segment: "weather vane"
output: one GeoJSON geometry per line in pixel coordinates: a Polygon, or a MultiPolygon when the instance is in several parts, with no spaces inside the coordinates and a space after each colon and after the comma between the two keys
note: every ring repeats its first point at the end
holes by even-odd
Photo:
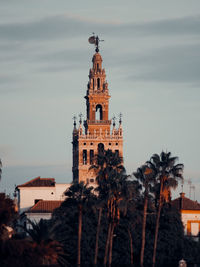
{"type": "Polygon", "coordinates": [[[89,39],[88,40],[90,44],[94,44],[96,47],[95,51],[98,52],[99,52],[99,43],[100,41],[104,41],[105,40],[100,40],[98,36],[99,35],[95,36],[95,34],[93,31],[93,36],[89,37],[89,39]]]}

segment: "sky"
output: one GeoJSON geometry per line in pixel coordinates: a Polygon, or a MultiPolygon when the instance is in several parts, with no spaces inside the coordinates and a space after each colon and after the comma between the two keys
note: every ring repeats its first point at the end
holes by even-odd
{"type": "MultiPolygon", "coordinates": [[[[184,164],[184,181],[183,189],[187,197],[200,201],[200,140],[200,27],[200,0],[170,0],[166,1],[154,0],[124,0],[95,1],[89,0],[80,1],[52,0],[0,0],[0,128],[0,155],[3,165],[3,169],[0,190],[11,194],[16,186],[36,177],[54,177],[58,183],[68,183],[72,181],[72,142],[73,116],[82,112],[85,117],[86,111],[85,95],[94,47],[88,43],[88,38],[94,32],[105,41],[100,43],[100,52],[103,58],[103,66],[106,72],[110,95],[110,118],[122,112],[123,116],[124,144],[124,159],[127,173],[131,174],[154,154],[163,151],[171,152],[173,156],[178,156],[179,162],[184,164]],[[193,188],[190,193],[188,180],[192,181],[193,188]]],[[[174,193],[175,198],[181,191],[181,185],[174,193]]]]}

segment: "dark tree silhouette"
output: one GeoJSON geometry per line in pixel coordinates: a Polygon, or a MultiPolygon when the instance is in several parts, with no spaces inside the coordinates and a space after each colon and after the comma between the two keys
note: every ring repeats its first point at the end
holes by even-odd
{"type": "Polygon", "coordinates": [[[156,262],[156,256],[157,244],[159,225],[160,215],[162,206],[164,201],[168,201],[169,200],[169,196],[171,193],[171,188],[176,188],[178,184],[178,179],[183,179],[182,175],[183,169],[183,164],[175,164],[178,159],[177,157],[171,157],[171,153],[169,152],[162,152],[160,155],[156,154],[153,155],[150,160],[146,163],[149,168],[154,172],[157,185],[159,186],[159,190],[157,195],[158,205],[157,215],[156,217],[155,236],[154,240],[153,257],[152,266],[154,267],[156,262]]]}
{"type": "Polygon", "coordinates": [[[142,185],[144,189],[144,204],[143,213],[142,232],[142,240],[140,256],[140,266],[143,267],[144,258],[145,240],[146,219],[147,214],[147,210],[149,194],[152,188],[154,180],[154,172],[146,165],[142,165],[141,167],[137,169],[137,171],[132,174],[139,180],[139,181],[142,185]]]}
{"type": "MultiPolygon", "coordinates": [[[[58,241],[57,236],[57,232],[59,229],[60,225],[56,224],[52,225],[50,221],[41,219],[38,223],[34,222],[35,221],[28,220],[28,222],[30,226],[29,228],[24,228],[25,232],[28,233],[29,240],[30,238],[32,242],[32,246],[34,249],[34,253],[37,254],[37,259],[36,263],[39,265],[56,265],[60,264],[62,266],[68,266],[68,264],[66,254],[63,248],[63,245],[58,241]]],[[[33,261],[35,260],[34,258],[33,261]]]]}
{"type": "Polygon", "coordinates": [[[77,255],[77,266],[80,266],[81,264],[81,247],[82,229],[82,225],[83,209],[90,206],[94,201],[95,197],[93,193],[92,194],[93,187],[89,187],[82,182],[80,183],[73,183],[65,193],[65,194],[68,198],[68,201],[70,201],[76,205],[78,209],[78,236],[77,255]]]}
{"type": "MultiPolygon", "coordinates": [[[[110,199],[111,190],[111,186],[110,181],[111,177],[115,177],[118,173],[123,172],[125,170],[122,164],[123,160],[121,156],[120,158],[117,152],[113,153],[111,150],[107,149],[109,150],[99,150],[99,153],[96,155],[95,164],[90,167],[95,171],[96,175],[96,179],[98,186],[96,190],[98,192],[99,208],[99,215],[97,228],[96,235],[95,254],[94,261],[94,265],[98,264],[97,263],[98,253],[98,246],[100,229],[101,223],[102,209],[104,208],[108,208],[110,199]]],[[[105,248],[104,263],[104,265],[107,260],[108,250],[110,241],[111,231],[111,224],[109,224],[108,230],[108,234],[105,248]]]]}

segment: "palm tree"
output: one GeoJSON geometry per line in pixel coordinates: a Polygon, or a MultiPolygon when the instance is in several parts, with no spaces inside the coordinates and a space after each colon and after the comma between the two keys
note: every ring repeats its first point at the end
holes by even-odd
{"type": "Polygon", "coordinates": [[[94,196],[92,192],[93,188],[94,187],[89,187],[82,182],[80,183],[73,183],[65,193],[65,194],[68,198],[67,201],[71,201],[77,205],[79,217],[78,215],[78,237],[77,256],[77,266],[80,266],[81,264],[81,248],[82,228],[82,216],[83,210],[84,208],[90,206],[93,201],[95,197],[94,196]]]}
{"type": "Polygon", "coordinates": [[[142,165],[141,167],[137,169],[137,171],[132,174],[140,181],[140,182],[144,188],[144,203],[143,214],[142,233],[142,240],[140,256],[140,266],[143,267],[144,258],[145,240],[146,226],[146,222],[147,210],[149,193],[151,189],[153,181],[154,181],[154,177],[152,169],[151,169],[146,165],[142,165]]]}
{"type": "Polygon", "coordinates": [[[155,234],[153,253],[153,262],[152,266],[155,267],[156,257],[157,244],[159,225],[160,215],[162,206],[164,201],[169,199],[169,195],[171,194],[171,188],[176,188],[178,184],[178,180],[183,178],[182,176],[184,164],[175,164],[178,159],[177,157],[171,157],[171,153],[169,152],[161,152],[160,156],[157,154],[155,154],[151,157],[150,161],[146,162],[147,166],[154,172],[156,182],[159,187],[158,202],[158,207],[156,219],[155,234]]]}
{"type": "MultiPolygon", "coordinates": [[[[125,194],[128,193],[127,182],[127,175],[126,175],[123,170],[122,172],[113,174],[109,177],[108,182],[110,186],[110,192],[107,206],[109,222],[110,236],[108,234],[109,250],[109,266],[111,266],[112,260],[112,254],[113,240],[114,230],[120,219],[120,210],[123,205],[125,205],[125,198],[129,196],[125,194]]],[[[106,264],[106,260],[105,258],[104,264],[106,264]]]]}
{"type": "Polygon", "coordinates": [[[96,156],[95,164],[90,167],[90,169],[94,169],[95,172],[97,176],[96,175],[96,180],[98,184],[102,189],[103,190],[104,189],[104,185],[107,185],[103,182],[107,181],[108,177],[110,176],[111,172],[115,172],[114,171],[118,173],[122,171],[123,170],[125,170],[123,166],[123,158],[119,156],[117,152],[111,152],[113,151],[109,149],[107,150],[100,150],[98,154],[96,156]]]}
{"type": "MultiPolygon", "coordinates": [[[[98,199],[100,203],[97,229],[96,236],[95,254],[94,261],[94,265],[98,264],[97,263],[98,251],[98,243],[101,223],[101,219],[102,213],[103,208],[108,208],[110,202],[111,190],[110,177],[115,177],[118,173],[123,171],[125,170],[122,164],[123,160],[122,157],[119,157],[118,153],[114,153],[110,150],[109,149],[107,150],[100,150],[98,154],[97,153],[95,163],[97,164],[92,165],[90,169],[94,170],[96,174],[96,179],[98,186],[96,190],[98,193],[98,199]]],[[[115,230],[113,229],[115,228],[111,229],[111,223],[109,222],[107,239],[106,242],[104,260],[104,264],[106,264],[107,260],[108,250],[111,239],[111,233],[115,230]]]]}
{"type": "Polygon", "coordinates": [[[56,224],[52,225],[47,221],[42,219],[37,223],[28,219],[28,222],[31,227],[27,228],[24,228],[32,242],[31,245],[34,252],[37,256],[37,260],[35,257],[31,260],[34,262],[36,260],[35,264],[42,265],[55,265],[59,264],[62,266],[68,266],[66,259],[66,256],[63,247],[60,242],[56,239],[56,234],[58,225],[56,224]]]}

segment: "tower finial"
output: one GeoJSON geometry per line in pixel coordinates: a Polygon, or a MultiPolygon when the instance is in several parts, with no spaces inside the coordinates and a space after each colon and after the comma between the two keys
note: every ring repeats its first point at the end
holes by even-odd
{"type": "Polygon", "coordinates": [[[80,121],[79,119],[80,126],[82,123],[82,116],[83,116],[81,112],[79,115],[80,121]]]}
{"type": "Polygon", "coordinates": [[[93,31],[93,36],[89,37],[89,39],[88,40],[90,44],[94,44],[96,47],[95,51],[98,52],[99,52],[99,43],[100,41],[104,41],[105,40],[100,40],[98,36],[99,35],[95,36],[95,34],[93,31]]]}
{"type": "Polygon", "coordinates": [[[121,126],[122,122],[122,113],[120,111],[119,118],[119,123],[121,126]]]}
{"type": "Polygon", "coordinates": [[[74,114],[73,118],[74,124],[73,122],[74,128],[75,130],[76,128],[76,120],[77,118],[74,114]]]}
{"type": "Polygon", "coordinates": [[[113,127],[115,127],[116,123],[115,122],[116,118],[114,114],[112,119],[113,121],[113,127]]]}

